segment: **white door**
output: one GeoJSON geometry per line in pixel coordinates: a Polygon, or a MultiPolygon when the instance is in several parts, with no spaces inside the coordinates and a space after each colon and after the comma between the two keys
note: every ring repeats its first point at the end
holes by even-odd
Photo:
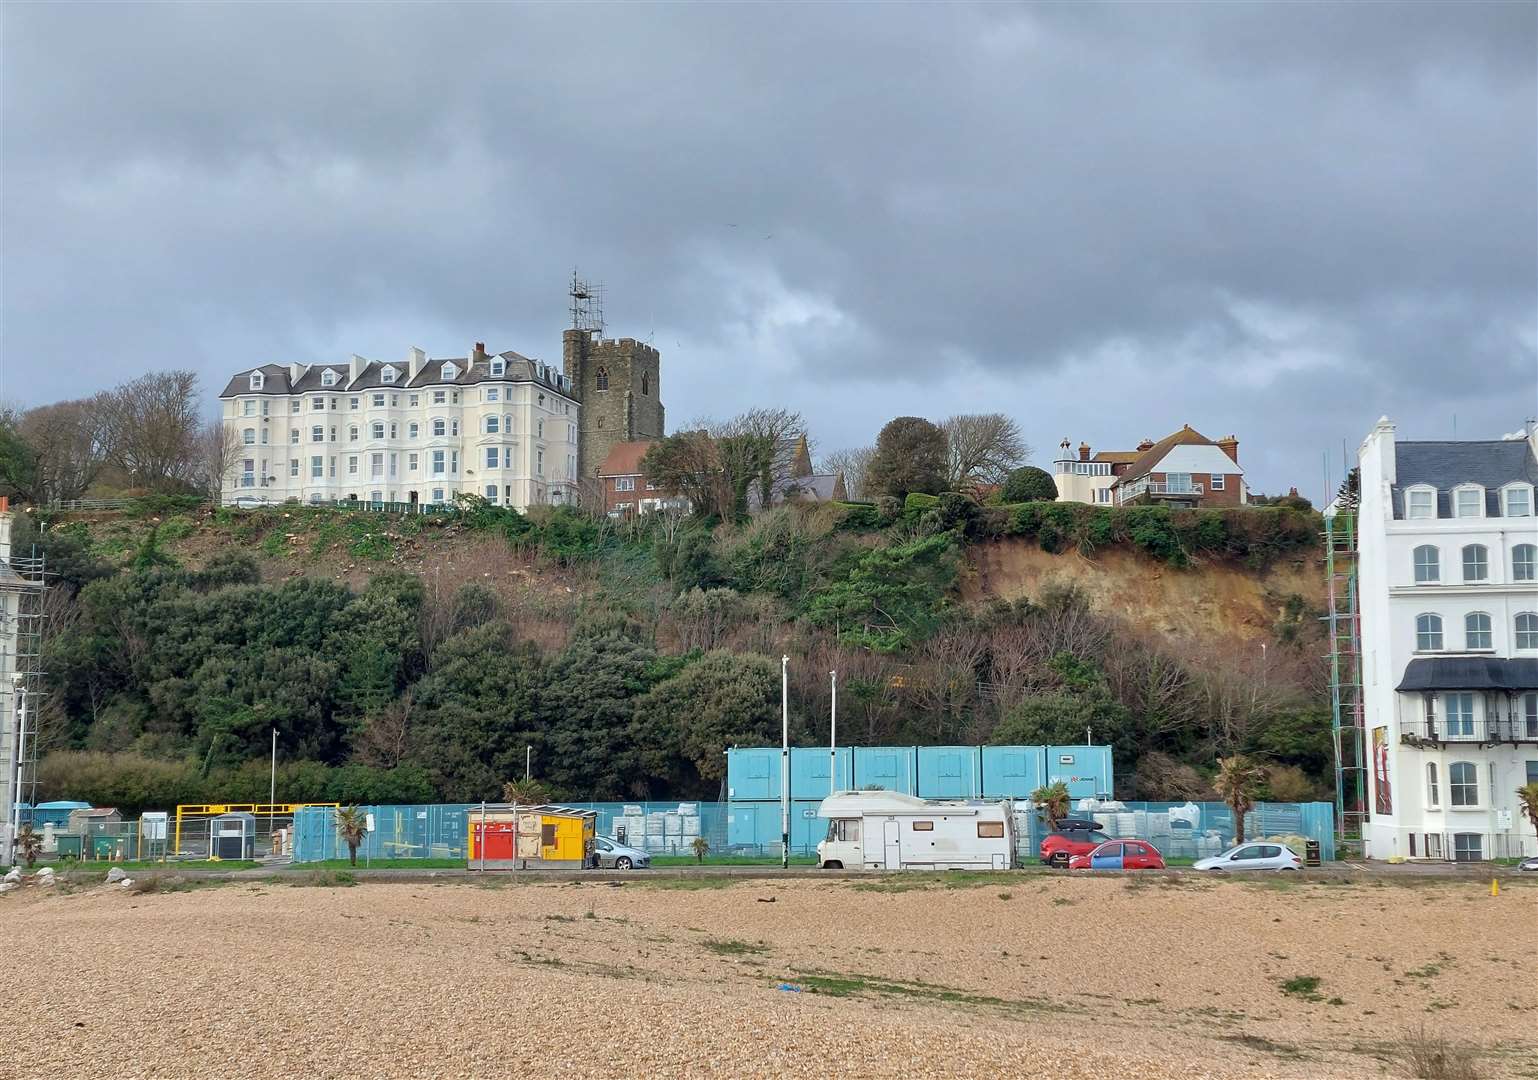
{"type": "Polygon", "coordinates": [[[900,853],[899,824],[896,820],[889,819],[884,822],[884,865],[886,869],[900,869],[901,865],[900,853]]]}

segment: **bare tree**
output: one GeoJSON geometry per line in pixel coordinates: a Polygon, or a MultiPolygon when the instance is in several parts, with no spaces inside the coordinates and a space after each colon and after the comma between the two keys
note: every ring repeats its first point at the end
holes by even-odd
{"type": "Polygon", "coordinates": [[[358,736],[355,754],[362,763],[383,768],[393,768],[401,764],[407,753],[414,702],[410,689],[368,716],[358,736]]]}
{"type": "Polygon", "coordinates": [[[197,375],[189,369],[148,373],[103,395],[112,461],[122,469],[130,486],[157,489],[195,485],[200,468],[199,437],[201,430],[197,375]]]}
{"type": "MultiPolygon", "coordinates": [[[[747,411],[711,429],[711,434],[719,440],[735,439],[750,450],[755,468],[752,484],[758,495],[758,504],[762,509],[772,506],[776,494],[783,494],[791,484],[795,472],[799,441],[805,434],[805,421],[799,412],[781,408],[758,408],[747,411]]],[[[807,453],[812,450],[808,441],[807,453]]]]}
{"type": "Polygon", "coordinates": [[[196,445],[196,469],[194,480],[197,486],[215,500],[219,498],[227,478],[242,459],[244,447],[233,431],[220,420],[214,420],[203,427],[198,435],[196,445]]]}
{"type": "Polygon", "coordinates": [[[940,424],[948,445],[947,480],[951,490],[968,490],[982,485],[1001,483],[1010,471],[1025,463],[1032,453],[1014,420],[1000,413],[956,415],[940,424]]]}
{"type": "Polygon", "coordinates": [[[35,455],[37,495],[39,501],[79,499],[98,477],[109,459],[111,448],[104,395],[96,398],[61,402],[32,409],[22,416],[18,430],[35,455]]]}
{"type": "Polygon", "coordinates": [[[1297,698],[1297,685],[1290,676],[1291,658],[1282,657],[1280,649],[1261,650],[1251,643],[1243,642],[1229,649],[1208,652],[1196,681],[1196,700],[1220,753],[1234,754],[1279,711],[1297,698]]]}
{"type": "Polygon", "coordinates": [[[844,478],[848,498],[857,500],[871,497],[868,480],[869,467],[875,453],[875,446],[863,446],[835,451],[825,456],[819,464],[817,471],[824,474],[841,473],[844,478]]]}

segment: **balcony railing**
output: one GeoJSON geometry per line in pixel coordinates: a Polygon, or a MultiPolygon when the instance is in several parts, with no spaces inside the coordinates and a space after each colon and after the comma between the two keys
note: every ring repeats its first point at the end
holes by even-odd
{"type": "Polygon", "coordinates": [[[1125,504],[1145,495],[1156,498],[1180,498],[1189,497],[1200,498],[1204,493],[1205,485],[1197,482],[1172,484],[1167,481],[1153,481],[1145,478],[1117,488],[1117,500],[1119,504],[1125,504]]]}
{"type": "Polygon", "coordinates": [[[1423,719],[1401,724],[1401,741],[1416,743],[1507,743],[1538,742],[1538,721],[1530,721],[1525,718],[1489,718],[1464,722],[1449,722],[1441,717],[1430,721],[1423,719]]]}

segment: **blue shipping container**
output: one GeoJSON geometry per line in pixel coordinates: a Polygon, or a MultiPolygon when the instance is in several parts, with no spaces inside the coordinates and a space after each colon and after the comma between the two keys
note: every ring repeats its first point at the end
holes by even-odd
{"type": "Polygon", "coordinates": [[[859,789],[878,789],[915,795],[916,755],[915,747],[854,747],[854,788],[859,789]]]}
{"type": "MultiPolygon", "coordinates": [[[[833,792],[833,780],[830,776],[832,762],[829,747],[798,747],[791,750],[791,797],[795,800],[821,800],[833,792]]],[[[853,755],[849,747],[840,747],[837,752],[836,790],[850,790],[853,786],[853,755]]]]}
{"type": "Polygon", "coordinates": [[[1070,797],[1076,799],[1095,796],[1108,797],[1113,789],[1111,748],[1107,746],[1066,745],[1046,747],[1046,782],[1050,784],[1060,780],[1067,784],[1070,797]]]}
{"type": "Polygon", "coordinates": [[[917,793],[920,797],[933,799],[978,797],[980,789],[980,749],[974,746],[919,746],[917,750],[917,793]]]}
{"type": "Polygon", "coordinates": [[[728,800],[778,800],[782,797],[781,786],[781,750],[777,748],[732,748],[727,751],[728,763],[728,800]]]}
{"type": "Polygon", "coordinates": [[[1026,799],[1041,785],[1045,774],[1045,748],[1041,746],[984,746],[981,751],[982,798],[997,798],[1026,799]]]}

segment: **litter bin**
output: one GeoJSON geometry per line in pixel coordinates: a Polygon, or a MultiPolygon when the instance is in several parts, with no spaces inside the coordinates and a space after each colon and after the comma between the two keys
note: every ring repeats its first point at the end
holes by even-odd
{"type": "Polygon", "coordinates": [[[1312,867],[1316,867],[1320,866],[1322,862],[1321,855],[1321,845],[1319,841],[1315,840],[1305,840],[1305,865],[1312,867]]]}

